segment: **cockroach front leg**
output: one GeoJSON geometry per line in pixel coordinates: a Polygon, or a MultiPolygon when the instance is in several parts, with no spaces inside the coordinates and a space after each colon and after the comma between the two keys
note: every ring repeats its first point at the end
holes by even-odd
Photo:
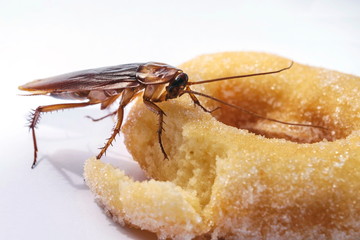
{"type": "Polygon", "coordinates": [[[36,138],[35,129],[40,119],[40,114],[46,112],[50,112],[65,109],[83,107],[94,104],[96,103],[84,102],[86,103],[75,103],[63,104],[59,104],[44,106],[39,106],[33,113],[31,117],[29,127],[32,132],[33,143],[34,147],[34,158],[32,166],[33,169],[36,165],[37,161],[37,156],[38,148],[36,138]]]}
{"type": "Polygon", "coordinates": [[[169,159],[167,154],[165,151],[162,140],[163,125],[164,123],[163,117],[166,116],[165,112],[158,106],[154,103],[146,99],[144,99],[144,104],[153,112],[158,115],[158,123],[159,125],[157,133],[158,133],[158,139],[160,147],[165,159],[169,159]]]}
{"type": "MultiPolygon", "coordinates": [[[[188,92],[188,93],[195,105],[198,105],[201,109],[202,107],[202,110],[208,113],[211,113],[215,111],[221,107],[216,107],[215,109],[211,110],[206,109],[200,102],[194,94],[188,92]]],[[[186,89],[191,91],[190,88],[188,88],[186,89]]]]}

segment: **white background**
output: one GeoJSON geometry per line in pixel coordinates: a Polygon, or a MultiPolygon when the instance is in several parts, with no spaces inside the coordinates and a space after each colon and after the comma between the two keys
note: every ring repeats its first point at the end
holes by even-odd
{"type": "MultiPolygon", "coordinates": [[[[60,101],[46,97],[20,97],[17,86],[34,79],[42,78],[76,70],[135,62],[159,61],[177,65],[198,55],[211,52],[249,50],[275,53],[302,63],[329,68],[360,76],[360,1],[303,0],[299,1],[197,1],[193,0],[173,1],[118,1],[104,0],[100,1],[12,0],[0,0],[0,84],[1,94],[0,155],[0,239],[155,239],[155,235],[120,227],[107,218],[96,204],[82,177],[82,168],[85,160],[96,154],[110,133],[113,123],[111,118],[94,124],[84,115],[99,117],[105,113],[98,111],[98,106],[44,115],[38,128],[39,164],[34,170],[30,169],[33,154],[31,134],[25,126],[29,111],[40,105],[46,105],[60,101]]],[[[123,148],[120,137],[105,159],[114,163],[134,176],[142,178],[141,172],[123,148]]]]}

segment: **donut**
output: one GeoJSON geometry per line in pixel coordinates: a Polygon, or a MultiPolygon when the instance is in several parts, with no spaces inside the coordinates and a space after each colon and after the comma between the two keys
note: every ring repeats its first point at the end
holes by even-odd
{"type": "MultiPolygon", "coordinates": [[[[308,66],[294,62],[291,68],[280,73],[194,85],[192,89],[244,109],[230,107],[208,98],[197,96],[203,107],[212,111],[206,112],[194,104],[188,95],[157,104],[166,113],[163,137],[163,144],[169,159],[164,159],[157,137],[157,116],[147,109],[139,98],[132,108],[122,129],[128,150],[149,178],[145,181],[135,181],[121,170],[93,158],[86,161],[84,171],[86,182],[104,208],[117,222],[156,233],[160,239],[220,239],[360,239],[360,78],[355,76],[321,68],[308,66]],[[306,124],[311,126],[297,126],[290,123],[306,124]],[[274,122],[272,118],[286,123],[274,122]]],[[[228,52],[199,56],[183,64],[179,68],[189,75],[190,81],[197,81],[244,74],[272,71],[289,66],[291,60],[271,54],[252,52],[228,52]]]]}

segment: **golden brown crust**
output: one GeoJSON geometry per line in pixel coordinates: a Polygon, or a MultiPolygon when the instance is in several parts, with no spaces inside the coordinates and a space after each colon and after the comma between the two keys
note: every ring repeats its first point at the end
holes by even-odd
{"type": "MultiPolygon", "coordinates": [[[[328,70],[306,66],[295,63],[291,69],[280,74],[214,83],[198,86],[197,90],[268,117],[290,122],[307,123],[323,126],[331,130],[290,126],[259,119],[223,106],[211,115],[194,106],[188,96],[158,104],[167,113],[163,142],[170,159],[164,160],[157,139],[157,118],[139,101],[135,104],[123,129],[129,151],[152,180],[143,182],[135,182],[116,170],[93,159],[86,162],[85,177],[90,187],[109,208],[116,209],[118,217],[144,229],[158,233],[160,237],[187,239],[197,236],[223,237],[229,239],[353,239],[360,238],[360,78],[328,70]],[[183,213],[179,219],[171,218],[176,213],[183,213]],[[103,189],[119,189],[112,192],[103,189]],[[119,203],[110,202],[115,198],[119,203]]],[[[273,55],[258,53],[222,53],[201,56],[183,64],[180,68],[189,75],[191,81],[279,69],[288,66],[290,60],[273,55]]],[[[216,108],[218,104],[199,97],[201,102],[209,109],[216,108]]]]}

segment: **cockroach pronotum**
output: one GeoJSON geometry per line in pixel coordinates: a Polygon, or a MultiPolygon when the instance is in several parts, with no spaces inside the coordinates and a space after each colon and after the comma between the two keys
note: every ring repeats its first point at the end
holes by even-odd
{"type": "Polygon", "coordinates": [[[308,124],[286,122],[262,116],[250,111],[223,101],[203,93],[194,91],[190,89],[191,85],[201,84],[232,79],[272,74],[279,73],[291,68],[293,63],[288,66],[278,70],[273,71],[233,76],[194,82],[188,81],[188,76],[180,69],[163,63],[152,62],[142,63],[125,64],[114,66],[79,71],[48,78],[33,81],[19,87],[20,90],[28,91],[33,95],[46,95],[63,99],[88,100],[76,103],[64,103],[37,107],[34,111],[31,116],[29,127],[32,131],[32,135],[34,148],[34,156],[32,167],[36,166],[38,149],[35,132],[35,128],[39,121],[40,113],[56,111],[61,109],[78,108],[96,104],[100,104],[101,110],[106,109],[120,97],[120,102],[117,110],[99,119],[92,120],[99,120],[112,115],[117,115],[117,121],[111,135],[97,156],[97,159],[100,159],[120,131],[123,120],[124,108],[141,92],[143,92],[143,103],[152,111],[158,115],[158,140],[160,147],[166,160],[168,157],[163,147],[162,138],[163,125],[165,113],[156,103],[179,97],[185,94],[189,95],[193,102],[207,112],[212,112],[203,107],[195,95],[202,96],[248,113],[257,117],[280,123],[299,126],[324,128],[308,124]]]}

